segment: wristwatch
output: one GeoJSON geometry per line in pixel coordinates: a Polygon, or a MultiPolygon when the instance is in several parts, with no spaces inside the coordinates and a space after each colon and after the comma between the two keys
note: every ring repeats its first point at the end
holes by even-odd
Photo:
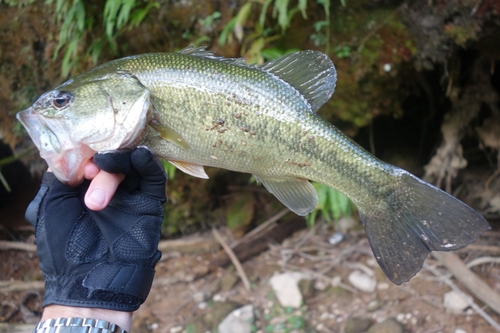
{"type": "Polygon", "coordinates": [[[56,319],[48,319],[38,324],[33,331],[33,333],[128,333],[124,330],[117,325],[104,320],[88,318],[58,318],[56,319]]]}

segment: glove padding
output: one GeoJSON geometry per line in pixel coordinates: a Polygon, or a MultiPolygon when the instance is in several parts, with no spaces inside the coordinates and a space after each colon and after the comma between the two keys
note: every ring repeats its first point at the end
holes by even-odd
{"type": "Polygon", "coordinates": [[[26,219],[34,226],[40,264],[45,280],[45,293],[43,306],[54,304],[69,306],[100,308],[122,311],[136,311],[145,300],[151,288],[155,271],[154,267],[162,255],[157,249],[163,220],[162,204],[166,202],[165,189],[166,178],[163,167],[148,149],[140,148],[133,151],[95,155],[96,165],[105,171],[126,173],[125,179],[118,189],[107,207],[100,211],[92,211],[84,205],[84,196],[90,182],[86,180],[77,187],[69,187],[59,182],[52,172],[45,173],[40,190],[26,212],[26,219]]]}

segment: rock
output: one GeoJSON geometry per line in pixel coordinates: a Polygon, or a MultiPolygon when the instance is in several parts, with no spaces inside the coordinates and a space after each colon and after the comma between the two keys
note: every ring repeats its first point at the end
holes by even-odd
{"type": "Polygon", "coordinates": [[[181,333],[183,329],[183,326],[175,326],[171,328],[169,332],[172,333],[181,333]]]}
{"type": "Polygon", "coordinates": [[[283,307],[287,307],[298,308],[301,306],[303,299],[302,295],[298,286],[298,282],[300,281],[303,276],[301,273],[295,272],[287,272],[279,275],[275,275],[270,279],[270,283],[273,290],[278,300],[283,307]]]}
{"type": "Polygon", "coordinates": [[[359,290],[364,291],[362,292],[370,293],[374,292],[377,284],[375,278],[368,275],[363,272],[355,270],[348,277],[348,279],[352,286],[359,290]]]}
{"type": "Polygon", "coordinates": [[[393,319],[387,319],[384,321],[373,325],[368,329],[367,333],[403,333],[403,326],[395,320],[393,319]]]}
{"type": "Polygon", "coordinates": [[[382,306],[382,302],[381,302],[378,300],[372,300],[367,304],[367,308],[366,308],[368,312],[373,312],[377,310],[382,306]]]}
{"type": "Polygon", "coordinates": [[[448,291],[444,296],[444,298],[443,303],[446,310],[452,313],[458,314],[462,312],[468,307],[469,307],[469,303],[460,295],[454,291],[448,291]]]}
{"type": "Polygon", "coordinates": [[[298,282],[298,286],[301,293],[303,297],[307,298],[312,296],[314,292],[314,280],[310,279],[302,279],[298,282]]]}
{"type": "Polygon", "coordinates": [[[208,331],[211,332],[215,331],[220,323],[223,321],[226,316],[234,310],[241,306],[237,304],[232,302],[213,302],[211,306],[207,308],[206,312],[204,315],[196,317],[193,321],[187,324],[184,330],[191,333],[204,333],[208,331]]]}
{"type": "Polygon", "coordinates": [[[246,305],[231,312],[218,326],[218,333],[232,333],[236,332],[241,333],[252,333],[252,325],[254,317],[253,309],[253,305],[246,305]]]}
{"type": "Polygon", "coordinates": [[[337,245],[344,241],[345,237],[343,233],[341,232],[336,232],[330,236],[328,240],[328,242],[332,245],[337,245]]]}
{"type": "Polygon", "coordinates": [[[362,333],[367,331],[368,329],[372,324],[373,323],[371,319],[367,318],[355,317],[351,318],[348,318],[345,324],[345,333],[362,333]]]}
{"type": "Polygon", "coordinates": [[[456,333],[467,333],[465,330],[458,328],[453,332],[456,333]]]}
{"type": "Polygon", "coordinates": [[[235,272],[230,271],[226,271],[220,281],[221,290],[224,291],[228,291],[230,290],[238,283],[239,279],[235,272]]]}
{"type": "Polygon", "coordinates": [[[353,216],[350,216],[346,217],[341,217],[338,222],[339,229],[345,232],[346,231],[353,230],[358,228],[360,224],[359,221],[352,217],[353,216]]]}

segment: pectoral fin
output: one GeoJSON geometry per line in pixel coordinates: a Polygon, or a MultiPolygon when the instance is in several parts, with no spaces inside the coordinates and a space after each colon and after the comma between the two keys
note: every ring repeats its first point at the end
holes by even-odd
{"type": "Polygon", "coordinates": [[[162,138],[177,145],[182,148],[187,150],[190,148],[189,145],[185,139],[179,134],[172,129],[168,127],[163,125],[156,120],[152,119],[149,123],[150,126],[157,131],[158,131],[161,137],[162,138]]]}
{"type": "Polygon", "coordinates": [[[318,200],[318,196],[316,190],[308,180],[304,179],[288,179],[266,178],[260,177],[255,175],[255,178],[263,184],[268,191],[275,195],[278,200],[279,200],[292,211],[301,216],[307,215],[309,213],[317,206],[318,200]]]}
{"type": "Polygon", "coordinates": [[[185,173],[198,178],[207,179],[209,178],[205,171],[203,166],[186,162],[178,161],[167,161],[185,173]]]}

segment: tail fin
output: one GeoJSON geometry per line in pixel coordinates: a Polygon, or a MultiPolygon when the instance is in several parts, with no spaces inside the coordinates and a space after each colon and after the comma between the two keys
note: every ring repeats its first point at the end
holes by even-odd
{"type": "Polygon", "coordinates": [[[399,185],[384,201],[383,205],[360,212],[360,216],[374,254],[380,266],[389,279],[398,285],[409,280],[420,270],[427,255],[432,251],[449,251],[461,248],[476,240],[479,235],[490,228],[486,220],[477,212],[454,197],[406,172],[402,171],[399,185]]]}

